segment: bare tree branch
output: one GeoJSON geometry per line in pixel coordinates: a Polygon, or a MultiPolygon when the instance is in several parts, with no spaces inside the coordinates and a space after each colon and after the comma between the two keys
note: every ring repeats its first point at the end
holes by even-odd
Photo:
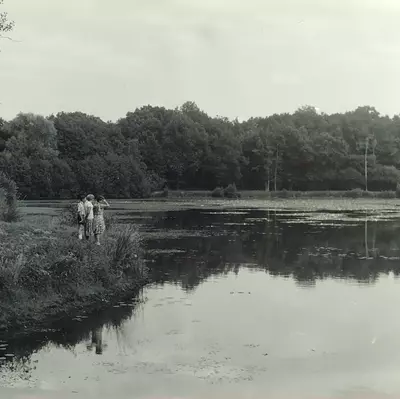
{"type": "MultiPolygon", "coordinates": [[[[0,32],[5,33],[12,31],[14,27],[14,21],[10,21],[8,18],[8,13],[6,12],[0,12],[0,32]]],[[[3,0],[0,0],[0,5],[4,4],[3,3],[3,0]]]]}
{"type": "Polygon", "coordinates": [[[0,39],[4,39],[9,40],[15,42],[20,42],[22,41],[18,40],[12,38],[8,36],[3,36],[5,35],[0,34],[0,39]]]}

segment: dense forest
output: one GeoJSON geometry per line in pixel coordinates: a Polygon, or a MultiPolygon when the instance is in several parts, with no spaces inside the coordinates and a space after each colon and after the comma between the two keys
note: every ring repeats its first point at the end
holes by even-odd
{"type": "Polygon", "coordinates": [[[192,102],[188,102],[173,110],[150,105],[139,108],[115,122],[106,122],[97,117],[79,112],[63,112],[47,117],[31,114],[20,114],[10,121],[0,120],[0,170],[16,181],[23,198],[70,198],[81,192],[101,193],[114,198],[145,197],[167,185],[170,189],[191,190],[211,190],[218,186],[223,187],[235,183],[238,189],[255,190],[347,190],[359,188],[374,191],[395,189],[400,176],[400,116],[389,117],[382,115],[372,106],[359,107],[355,111],[328,115],[308,106],[302,107],[292,114],[286,113],[240,121],[221,117],[211,117],[192,102]]]}

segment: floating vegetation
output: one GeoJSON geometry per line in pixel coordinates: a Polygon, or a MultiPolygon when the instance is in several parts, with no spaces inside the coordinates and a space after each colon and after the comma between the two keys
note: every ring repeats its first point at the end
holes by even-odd
{"type": "Polygon", "coordinates": [[[222,224],[226,226],[244,226],[251,225],[250,223],[242,222],[223,222],[222,224]]]}
{"type": "Polygon", "coordinates": [[[258,218],[247,218],[244,220],[251,222],[268,222],[272,221],[272,219],[265,217],[262,217],[258,218]]]}
{"type": "Polygon", "coordinates": [[[208,212],[201,212],[201,214],[214,215],[244,215],[249,214],[249,211],[224,211],[214,212],[210,211],[208,212]]]}
{"type": "Polygon", "coordinates": [[[147,254],[174,254],[181,253],[185,253],[188,251],[177,249],[150,249],[152,250],[147,250],[147,254]]]}
{"type": "MultiPolygon", "coordinates": [[[[150,230],[146,230],[141,232],[143,239],[171,239],[185,237],[206,237],[214,235],[221,235],[221,233],[210,230],[205,229],[199,230],[182,230],[162,229],[158,229],[154,230],[154,228],[150,230]]],[[[208,226],[211,227],[213,226],[208,226]]]]}

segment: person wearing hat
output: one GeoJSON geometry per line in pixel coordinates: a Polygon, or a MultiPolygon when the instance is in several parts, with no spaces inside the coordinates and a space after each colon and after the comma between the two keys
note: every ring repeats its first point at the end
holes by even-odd
{"type": "Polygon", "coordinates": [[[90,194],[86,197],[87,201],[85,203],[85,236],[88,241],[92,235],[93,237],[93,218],[94,220],[93,207],[94,195],[90,194]]]}

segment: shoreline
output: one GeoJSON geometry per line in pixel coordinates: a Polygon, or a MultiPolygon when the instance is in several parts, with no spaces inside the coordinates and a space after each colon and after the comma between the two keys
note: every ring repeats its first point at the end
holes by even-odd
{"type": "Polygon", "coordinates": [[[0,331],[0,340],[5,340],[8,342],[25,338],[31,335],[45,333],[48,331],[56,332],[61,330],[61,327],[64,323],[69,322],[76,318],[80,318],[85,319],[90,318],[96,313],[103,312],[121,302],[126,302],[138,295],[141,291],[150,281],[150,279],[143,284],[133,285],[127,285],[124,287],[116,287],[122,291],[113,290],[99,299],[96,295],[89,296],[84,300],[73,302],[69,302],[66,306],[55,309],[53,307],[53,314],[49,313],[49,309],[43,309],[45,316],[39,319],[35,319],[35,323],[26,324],[28,318],[17,325],[13,325],[7,330],[0,331]]]}
{"type": "MultiPolygon", "coordinates": [[[[353,189],[351,190],[325,190],[303,191],[297,191],[281,190],[275,191],[253,190],[238,190],[239,198],[217,197],[212,196],[212,190],[169,190],[167,195],[154,195],[143,198],[116,198],[108,197],[112,201],[116,201],[120,202],[127,201],[140,201],[144,202],[163,201],[183,199],[202,199],[207,198],[215,200],[256,199],[274,200],[277,199],[329,199],[337,198],[350,199],[359,199],[364,198],[375,199],[393,199],[400,198],[400,194],[394,190],[380,191],[367,191],[360,189],[353,189]]],[[[31,199],[20,200],[20,204],[29,203],[53,202],[54,204],[67,202],[76,202],[74,198],[35,198],[31,199]]]]}
{"type": "MultiPolygon", "coordinates": [[[[351,190],[341,190],[337,191],[331,190],[299,191],[280,190],[276,191],[250,190],[239,190],[237,191],[240,196],[240,199],[287,199],[291,198],[296,199],[307,198],[311,199],[316,198],[326,199],[335,198],[368,198],[389,199],[393,199],[397,198],[395,190],[383,191],[365,191],[361,189],[355,189],[351,190]]],[[[218,199],[218,197],[212,197],[212,191],[202,190],[169,190],[167,198],[209,198],[218,199]]]]}

